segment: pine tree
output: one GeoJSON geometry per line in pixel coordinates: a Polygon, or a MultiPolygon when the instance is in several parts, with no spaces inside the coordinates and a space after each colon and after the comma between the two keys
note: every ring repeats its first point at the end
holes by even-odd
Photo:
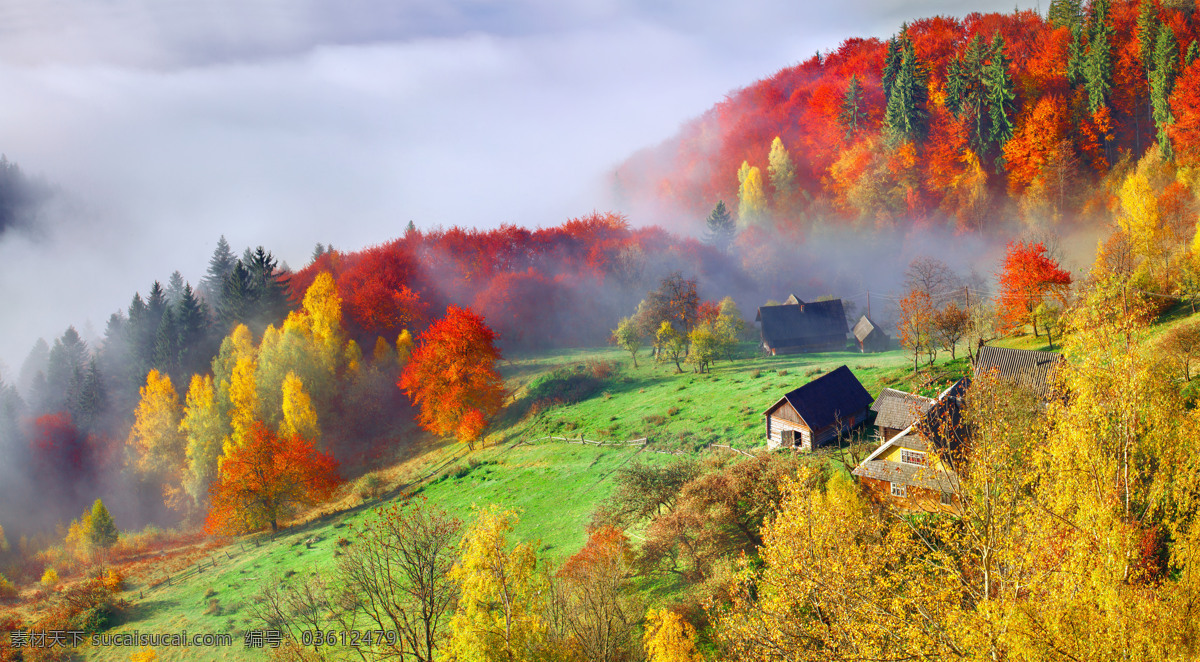
{"type": "Polygon", "coordinates": [[[1200,47],[1194,39],[1189,45],[1184,60],[1184,67],[1190,66],[1200,55],[1200,47]]]}
{"type": "Polygon", "coordinates": [[[1080,24],[1083,14],[1081,0],[1052,0],[1047,17],[1048,22],[1056,27],[1067,27],[1073,29],[1080,24]]]}
{"type": "Polygon", "coordinates": [[[789,154],[780,137],[776,136],[772,143],[768,158],[768,174],[774,193],[774,207],[776,211],[785,214],[791,212],[794,206],[797,193],[796,188],[796,176],[795,167],[789,154]]]}
{"type": "Polygon", "coordinates": [[[1156,45],[1160,20],[1155,7],[1153,0],[1141,0],[1136,27],[1136,33],[1139,45],[1139,57],[1148,78],[1154,67],[1156,45]]]}
{"type": "Polygon", "coordinates": [[[287,287],[288,275],[279,269],[277,260],[263,246],[258,246],[245,262],[245,266],[250,275],[250,289],[255,308],[254,315],[264,326],[282,321],[289,309],[287,287]]]}
{"type": "Polygon", "coordinates": [[[1113,29],[1109,22],[1109,0],[1097,0],[1091,6],[1091,13],[1089,17],[1089,33],[1090,38],[1088,50],[1083,66],[1083,75],[1089,102],[1089,111],[1094,114],[1107,105],[1111,94],[1113,75],[1113,69],[1111,53],[1111,41],[1113,29]]]}
{"type": "Polygon", "coordinates": [[[217,311],[218,318],[224,328],[229,328],[247,319],[250,315],[253,303],[252,287],[250,283],[250,275],[241,261],[236,261],[233,268],[224,281],[218,298],[217,311]]]}
{"type": "Polygon", "coordinates": [[[926,74],[924,68],[918,61],[911,41],[905,33],[902,37],[900,65],[892,85],[886,108],[884,122],[885,132],[891,140],[918,142],[925,137],[927,117],[926,103],[927,99],[926,74]]]}
{"type": "Polygon", "coordinates": [[[996,168],[999,173],[1003,165],[1002,148],[1012,138],[1015,94],[1012,80],[1009,74],[1009,61],[1004,51],[1005,45],[1002,35],[998,31],[994,37],[991,47],[990,58],[983,71],[984,82],[987,89],[987,98],[989,129],[987,141],[1000,154],[996,158],[996,168]]]}
{"type": "Polygon", "coordinates": [[[99,418],[105,409],[106,399],[106,393],[97,360],[94,356],[89,362],[78,391],[75,395],[73,404],[70,408],[78,428],[83,431],[93,431],[99,418]]]}
{"type": "Polygon", "coordinates": [[[1067,78],[1072,85],[1077,85],[1085,81],[1084,70],[1086,55],[1082,37],[1084,30],[1082,24],[1077,23],[1071,27],[1071,41],[1068,47],[1067,78]]]}
{"type": "Polygon", "coordinates": [[[327,252],[327,249],[323,243],[317,242],[312,252],[310,260],[310,264],[317,261],[321,257],[327,252]]]}
{"type": "Polygon", "coordinates": [[[1174,33],[1170,26],[1163,25],[1159,30],[1154,52],[1154,65],[1150,78],[1150,97],[1154,123],[1157,130],[1157,139],[1164,156],[1169,159],[1173,157],[1172,145],[1167,132],[1168,128],[1174,121],[1169,102],[1179,73],[1178,46],[1174,33]]]}
{"type": "Polygon", "coordinates": [[[119,533],[112,516],[99,498],[94,503],[91,511],[89,533],[89,541],[94,547],[109,548],[118,541],[119,533]]]}
{"type": "Polygon", "coordinates": [[[181,273],[177,270],[171,274],[165,294],[168,305],[172,306],[178,303],[183,294],[183,290],[185,282],[181,273]]]}
{"type": "Polygon", "coordinates": [[[196,295],[190,284],[185,284],[182,295],[174,310],[175,323],[178,335],[179,365],[183,375],[203,371],[212,353],[209,341],[209,328],[210,324],[207,307],[196,295]]]}
{"type": "Polygon", "coordinates": [[[46,375],[46,391],[47,401],[43,404],[48,407],[48,411],[56,412],[65,410],[75,414],[71,409],[76,402],[90,357],[90,352],[86,343],[71,325],[64,333],[62,337],[56,340],[49,353],[46,375]]]}
{"type": "Polygon", "coordinates": [[[946,107],[954,116],[962,121],[968,130],[968,142],[973,150],[982,157],[991,139],[991,129],[989,107],[990,89],[985,78],[985,64],[989,55],[980,36],[975,35],[961,55],[953,59],[948,66],[946,107]]]}
{"type": "Polygon", "coordinates": [[[881,83],[885,98],[885,102],[890,101],[891,93],[898,75],[903,57],[902,50],[902,39],[906,38],[907,30],[906,23],[902,28],[900,36],[889,39],[883,70],[881,76],[881,83]]]}
{"type": "Polygon", "coordinates": [[[153,368],[170,374],[178,375],[180,349],[179,344],[179,333],[175,321],[175,316],[169,306],[163,311],[155,337],[155,342],[153,352],[153,368]]]}
{"type": "Polygon", "coordinates": [[[707,231],[705,238],[706,242],[716,247],[722,251],[727,251],[736,234],[736,223],[727,209],[723,200],[719,200],[706,220],[707,231]]]}
{"type": "Polygon", "coordinates": [[[842,100],[838,119],[845,132],[845,138],[849,140],[858,132],[861,122],[865,119],[863,91],[856,75],[852,75],[842,100]]]}
{"type": "Polygon", "coordinates": [[[226,239],[222,234],[210,260],[206,275],[201,281],[200,289],[205,298],[215,305],[219,305],[220,299],[226,279],[233,270],[234,266],[237,261],[226,239]]]}

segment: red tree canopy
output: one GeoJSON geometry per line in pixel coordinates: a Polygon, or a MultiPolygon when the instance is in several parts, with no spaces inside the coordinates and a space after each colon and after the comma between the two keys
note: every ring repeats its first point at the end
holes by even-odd
{"type": "Polygon", "coordinates": [[[1042,243],[1009,242],[999,278],[1001,288],[997,302],[1001,318],[1008,326],[1020,326],[1030,321],[1031,312],[1050,294],[1063,292],[1071,283],[1071,276],[1046,254],[1047,250],[1042,243]]]}
{"type": "Polygon", "coordinates": [[[330,456],[317,451],[312,443],[297,436],[281,437],[272,432],[260,421],[255,423],[248,442],[225,457],[221,465],[219,480],[210,487],[211,509],[206,522],[208,532],[243,533],[269,525],[273,531],[278,529],[279,520],[294,513],[298,507],[312,505],[330,497],[341,481],[337,471],[337,462],[330,456]]]}
{"type": "Polygon", "coordinates": [[[468,309],[450,306],[445,317],[433,323],[418,339],[418,344],[397,384],[419,408],[418,421],[425,429],[440,435],[454,435],[461,441],[470,445],[479,438],[488,422],[500,409],[504,396],[503,382],[494,367],[501,355],[495,344],[496,336],[480,316],[468,309]]]}

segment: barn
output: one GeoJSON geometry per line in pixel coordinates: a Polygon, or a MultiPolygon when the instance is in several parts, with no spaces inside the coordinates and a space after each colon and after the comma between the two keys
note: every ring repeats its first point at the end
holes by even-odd
{"type": "Polygon", "coordinates": [[[1000,379],[1012,382],[1033,390],[1044,402],[1050,398],[1052,377],[1053,370],[1061,363],[1062,355],[1052,352],[986,346],[980,349],[974,364],[974,373],[976,377],[988,372],[995,372],[1000,379]]]}
{"type": "Polygon", "coordinates": [[[848,328],[841,299],[812,302],[805,302],[792,295],[785,304],[759,307],[755,320],[760,326],[763,348],[772,355],[827,351],[840,351],[846,349],[848,328]]]}
{"type": "Polygon", "coordinates": [[[839,433],[851,430],[865,423],[872,398],[846,365],[844,365],[786,394],[764,412],[768,447],[772,449],[783,447],[811,451],[836,439],[839,433]]]}
{"type": "Polygon", "coordinates": [[[881,352],[890,349],[891,339],[876,323],[867,316],[863,314],[853,328],[852,332],[861,352],[881,352]]]}

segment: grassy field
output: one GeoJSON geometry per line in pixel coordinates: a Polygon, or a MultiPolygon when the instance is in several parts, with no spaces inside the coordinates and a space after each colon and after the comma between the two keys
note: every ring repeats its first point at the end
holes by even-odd
{"type": "MultiPolygon", "coordinates": [[[[349,485],[339,501],[312,515],[312,519],[270,536],[264,534],[202,549],[170,566],[136,575],[124,596],[135,604],[130,614],[110,633],[230,633],[235,641],[228,649],[161,648],[158,655],[164,660],[249,660],[265,658],[263,651],[243,648],[243,633],[258,626],[247,606],[263,585],[291,581],[311,575],[328,577],[337,562],[338,540],[379,506],[415,492],[465,521],[472,517],[472,509],[494,503],[521,512],[516,538],[537,542],[541,551],[553,558],[566,559],[584,543],[586,525],[596,505],[612,492],[615,472],[632,462],[671,462],[672,453],[733,453],[709,444],[724,444],[746,449],[764,447],[762,412],[786,392],[842,365],[848,365],[874,396],[885,386],[931,392],[965,369],[963,359],[912,378],[910,356],[898,351],[876,354],[844,352],[774,357],[759,356],[748,343],[741,351],[748,357],[716,364],[710,374],[678,373],[673,365],[654,364],[643,355],[635,369],[627,353],[614,349],[576,350],[509,357],[501,371],[513,395],[482,448],[469,453],[459,445],[429,443],[405,462],[380,472],[388,493],[365,504],[349,485]],[[593,445],[545,439],[552,436],[605,441],[648,439],[645,446],[593,445]],[[154,586],[169,574],[177,577],[169,584],[154,586]]],[[[85,650],[85,659],[109,661],[128,660],[133,650],[111,647],[85,650]]],[[[646,589],[660,595],[672,587],[648,585],[646,589]]]]}

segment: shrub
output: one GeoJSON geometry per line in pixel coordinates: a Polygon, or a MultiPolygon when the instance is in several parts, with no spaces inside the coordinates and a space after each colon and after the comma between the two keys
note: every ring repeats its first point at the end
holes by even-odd
{"type": "Polygon", "coordinates": [[[788,370],[786,369],[781,369],[777,371],[777,375],[782,377],[788,375],[788,370]]]}
{"type": "Polygon", "coordinates": [[[18,591],[15,585],[11,582],[2,574],[0,574],[0,599],[11,599],[17,597],[18,591]]]}
{"type": "Polygon", "coordinates": [[[376,474],[371,473],[363,476],[356,482],[355,491],[363,502],[369,499],[377,498],[381,493],[383,488],[383,480],[376,474]]]}
{"type": "Polygon", "coordinates": [[[609,378],[615,371],[615,365],[611,362],[603,360],[597,360],[593,359],[588,361],[586,365],[591,372],[594,378],[602,380],[609,378]]]}
{"type": "Polygon", "coordinates": [[[672,417],[678,415],[680,412],[680,408],[672,406],[667,411],[667,415],[672,417]]]}
{"type": "Polygon", "coordinates": [[[749,374],[752,379],[756,379],[760,377],[761,373],[762,372],[758,369],[753,369],[755,370],[751,370],[749,374]]]}
{"type": "Polygon", "coordinates": [[[51,568],[48,568],[40,579],[40,583],[47,588],[51,588],[57,585],[60,581],[59,576],[55,569],[51,568]]]}
{"type": "Polygon", "coordinates": [[[219,602],[219,599],[214,598],[208,601],[208,605],[204,612],[205,615],[216,616],[222,614],[222,609],[219,602]]]}
{"type": "Polygon", "coordinates": [[[592,368],[578,365],[556,370],[533,381],[528,388],[528,396],[535,406],[542,404],[542,409],[561,404],[573,404],[591,397],[599,392],[604,384],[604,379],[596,375],[605,372],[603,368],[592,368]]]}
{"type": "Polygon", "coordinates": [[[663,425],[667,423],[667,418],[663,416],[659,415],[652,415],[644,417],[643,421],[650,426],[659,426],[663,425]]]}

